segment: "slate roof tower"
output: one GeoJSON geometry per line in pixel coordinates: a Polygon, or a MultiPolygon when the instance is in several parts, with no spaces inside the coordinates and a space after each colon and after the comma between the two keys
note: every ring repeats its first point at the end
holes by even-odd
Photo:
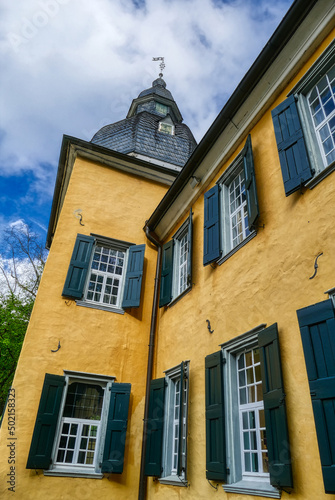
{"type": "Polygon", "coordinates": [[[180,171],[197,145],[193,135],[188,126],[182,123],[183,119],[178,107],[171,93],[166,87],[166,83],[161,76],[152,82],[153,86],[141,92],[138,97],[133,100],[126,118],[115,123],[104,126],[93,136],[91,142],[104,147],[170,168],[174,170],[180,171]]]}

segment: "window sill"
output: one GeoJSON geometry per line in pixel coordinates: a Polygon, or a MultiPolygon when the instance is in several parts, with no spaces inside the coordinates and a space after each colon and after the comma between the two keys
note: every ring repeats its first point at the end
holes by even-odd
{"type": "Polygon", "coordinates": [[[101,473],[83,471],[69,470],[58,470],[55,469],[51,470],[44,470],[43,473],[46,476],[70,477],[84,478],[95,479],[101,479],[105,476],[101,473]]]}
{"type": "Polygon", "coordinates": [[[316,186],[322,181],[335,170],[335,161],[329,165],[321,171],[314,175],[314,176],[310,181],[305,184],[305,187],[312,189],[316,186]]]}
{"type": "Polygon", "coordinates": [[[223,489],[228,493],[238,493],[251,495],[256,496],[260,496],[274,498],[280,498],[281,494],[279,490],[270,485],[270,483],[259,481],[251,481],[243,480],[233,484],[227,484],[223,485],[223,489]]]}
{"type": "Polygon", "coordinates": [[[176,297],[168,304],[167,303],[167,307],[171,307],[172,306],[185,296],[185,295],[191,291],[192,287],[192,285],[189,285],[181,294],[176,297]]]}
{"type": "Polygon", "coordinates": [[[227,260],[241,248],[257,235],[257,231],[253,231],[240,243],[235,247],[215,262],[220,265],[226,261],[227,260]]]}
{"type": "Polygon", "coordinates": [[[187,487],[188,486],[188,482],[180,477],[175,475],[171,475],[163,478],[159,478],[158,480],[161,484],[172,485],[176,486],[187,487]]]}
{"type": "Polygon", "coordinates": [[[125,312],[123,309],[115,307],[110,307],[92,303],[85,301],[80,300],[76,300],[76,305],[90,308],[102,310],[109,312],[113,312],[119,314],[124,314],[125,312]]]}

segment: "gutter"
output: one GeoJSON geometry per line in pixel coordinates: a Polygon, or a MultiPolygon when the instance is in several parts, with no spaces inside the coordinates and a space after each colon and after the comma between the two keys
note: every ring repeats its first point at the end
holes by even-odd
{"type": "Polygon", "coordinates": [[[215,120],[202,139],[177,177],[174,182],[152,214],[147,224],[154,231],[160,221],[184,188],[191,176],[210,150],[222,132],[230,122],[232,118],[241,106],[246,100],[292,36],[314,6],[318,0],[295,0],[279,25],[255,61],[240,82],[231,96],[228,100],[215,120]]]}
{"type": "Polygon", "coordinates": [[[162,243],[157,239],[156,235],[150,233],[150,228],[146,225],[144,228],[147,238],[158,248],[157,259],[155,281],[150,330],[149,343],[147,373],[146,385],[145,402],[143,425],[142,450],[141,451],[140,477],[139,484],[139,493],[138,500],[145,500],[147,487],[147,479],[144,473],[145,465],[146,448],[147,440],[148,415],[149,407],[150,383],[152,379],[155,341],[157,321],[158,305],[161,265],[162,255],[162,243]]]}

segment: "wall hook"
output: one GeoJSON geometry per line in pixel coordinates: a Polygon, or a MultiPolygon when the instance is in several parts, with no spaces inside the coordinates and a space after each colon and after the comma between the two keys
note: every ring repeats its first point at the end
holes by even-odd
{"type": "Polygon", "coordinates": [[[215,486],[211,483],[209,479],[207,479],[207,480],[211,487],[215,489],[216,490],[218,490],[218,484],[215,486]]]}
{"type": "Polygon", "coordinates": [[[82,223],[82,218],[83,218],[82,214],[82,210],[80,209],[78,209],[74,211],[74,213],[75,217],[79,219],[79,222],[81,226],[83,226],[86,224],[82,223]]]}
{"type": "Polygon", "coordinates": [[[209,320],[207,319],[206,318],[207,326],[207,327],[210,333],[211,333],[211,334],[215,331],[211,329],[211,325],[209,320]]]}
{"type": "Polygon", "coordinates": [[[51,350],[51,352],[57,352],[61,347],[60,342],[59,340],[58,347],[56,350],[51,350]]]}
{"type": "Polygon", "coordinates": [[[320,256],[323,255],[323,252],[322,252],[318,254],[315,259],[314,267],[314,271],[313,275],[308,279],[312,279],[316,276],[318,267],[317,261],[320,256]]]}

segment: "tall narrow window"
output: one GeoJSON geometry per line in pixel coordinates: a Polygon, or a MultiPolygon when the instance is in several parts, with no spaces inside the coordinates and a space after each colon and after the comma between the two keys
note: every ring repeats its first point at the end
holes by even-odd
{"type": "Polygon", "coordinates": [[[250,233],[248,226],[248,216],[245,183],[244,173],[242,169],[229,185],[229,203],[230,225],[230,231],[232,246],[233,248],[243,241],[250,233]]]}
{"type": "Polygon", "coordinates": [[[249,476],[268,475],[268,457],[266,443],[266,435],[264,409],[262,389],[261,371],[259,349],[254,349],[241,354],[238,358],[238,377],[239,399],[239,413],[241,448],[241,453],[243,476],[249,476]]]}
{"type": "Polygon", "coordinates": [[[319,142],[321,152],[326,164],[329,165],[335,160],[335,64],[321,79],[314,87],[308,95],[307,97],[308,103],[317,137],[319,142]]]}
{"type": "Polygon", "coordinates": [[[181,237],[177,241],[177,248],[178,246],[177,255],[179,263],[178,266],[178,282],[177,284],[178,288],[177,295],[183,292],[187,287],[187,282],[188,268],[187,259],[188,251],[187,247],[188,243],[188,233],[186,228],[181,237]]]}

